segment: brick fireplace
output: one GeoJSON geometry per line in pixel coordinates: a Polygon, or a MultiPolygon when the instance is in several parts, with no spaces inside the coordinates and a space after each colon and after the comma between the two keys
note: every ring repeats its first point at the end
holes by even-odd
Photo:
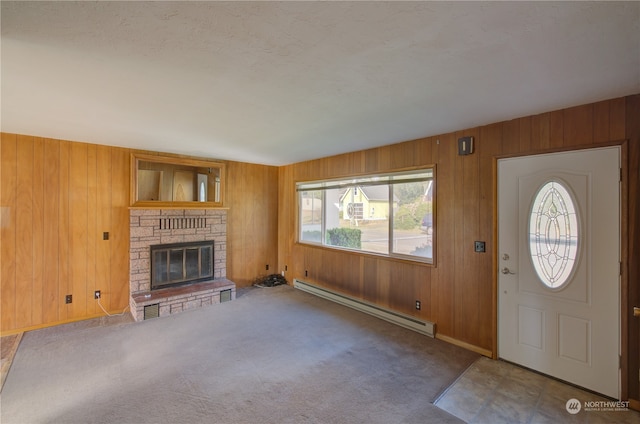
{"type": "Polygon", "coordinates": [[[226,278],[227,209],[130,209],[130,301],[131,313],[136,321],[144,319],[146,306],[157,305],[159,316],[164,316],[185,310],[204,306],[219,302],[222,291],[228,292],[230,300],[235,298],[235,285],[226,278]],[[213,241],[214,249],[213,279],[209,282],[200,282],[189,286],[151,290],[151,269],[150,246],[183,243],[198,241],[213,241]]]}

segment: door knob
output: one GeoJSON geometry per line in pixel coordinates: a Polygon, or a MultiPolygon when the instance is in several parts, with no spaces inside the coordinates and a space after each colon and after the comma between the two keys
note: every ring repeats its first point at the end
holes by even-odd
{"type": "Polygon", "coordinates": [[[516,274],[509,269],[510,268],[505,267],[501,270],[502,273],[506,275],[509,274],[516,274]]]}
{"type": "Polygon", "coordinates": [[[634,307],[633,309],[633,313],[634,317],[640,317],[640,307],[634,307]]]}

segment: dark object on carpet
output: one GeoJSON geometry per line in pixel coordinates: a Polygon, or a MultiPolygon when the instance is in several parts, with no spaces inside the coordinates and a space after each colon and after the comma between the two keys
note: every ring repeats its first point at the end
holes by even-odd
{"type": "Polygon", "coordinates": [[[271,275],[260,277],[255,280],[253,285],[259,287],[272,287],[287,284],[285,277],[279,274],[271,274],[271,275]]]}

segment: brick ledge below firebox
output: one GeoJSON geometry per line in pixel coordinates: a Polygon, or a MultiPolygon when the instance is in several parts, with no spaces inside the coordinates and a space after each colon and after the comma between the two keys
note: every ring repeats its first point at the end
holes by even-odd
{"type": "Polygon", "coordinates": [[[187,286],[173,287],[156,290],[149,292],[136,293],[131,296],[131,302],[130,307],[133,318],[137,321],[144,320],[144,307],[150,305],[159,304],[159,316],[166,316],[184,311],[214,304],[220,303],[220,294],[222,291],[231,290],[230,300],[234,300],[236,295],[236,284],[225,278],[221,278],[210,281],[192,284],[187,286]]]}

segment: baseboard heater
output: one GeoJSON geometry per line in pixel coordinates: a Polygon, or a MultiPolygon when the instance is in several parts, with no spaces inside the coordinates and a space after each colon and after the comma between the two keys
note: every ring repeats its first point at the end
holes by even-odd
{"type": "Polygon", "coordinates": [[[420,320],[410,316],[385,309],[373,304],[336,292],[297,279],[293,279],[293,283],[294,287],[301,290],[332,301],[357,310],[406,328],[431,337],[435,337],[435,323],[420,320]]]}

